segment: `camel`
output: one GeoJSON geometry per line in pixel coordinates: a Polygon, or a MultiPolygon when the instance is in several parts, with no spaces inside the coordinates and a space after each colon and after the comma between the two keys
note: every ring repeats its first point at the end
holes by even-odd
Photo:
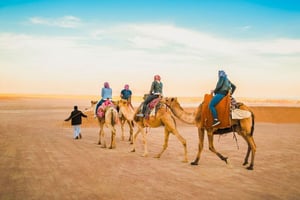
{"type": "Polygon", "coordinates": [[[129,131],[130,133],[128,141],[130,141],[130,144],[133,144],[133,129],[134,125],[133,120],[134,110],[132,106],[130,106],[128,101],[123,99],[120,100],[115,102],[115,105],[117,105],[117,110],[119,110],[119,114],[121,126],[122,135],[121,136],[121,140],[124,141],[125,139],[125,123],[127,123],[129,127],[129,131]]]}
{"type": "MultiPolygon", "coordinates": [[[[205,129],[208,137],[209,146],[209,150],[216,154],[219,158],[227,163],[228,158],[223,156],[221,153],[217,152],[214,146],[214,134],[218,134],[222,129],[214,128],[205,128],[201,120],[201,115],[203,103],[201,103],[194,113],[185,111],[181,106],[176,97],[170,98],[167,97],[161,100],[170,108],[174,115],[182,121],[186,123],[195,125],[198,129],[198,134],[199,140],[198,151],[197,155],[195,159],[190,165],[198,165],[200,158],[201,153],[203,149],[204,141],[205,129]]],[[[251,164],[245,169],[253,170],[256,147],[253,136],[254,126],[254,115],[252,111],[245,105],[241,103],[240,109],[250,111],[251,113],[251,117],[239,120],[235,119],[231,119],[231,128],[227,129],[226,133],[232,132],[236,132],[243,137],[246,142],[248,146],[247,152],[244,161],[243,165],[247,165],[249,156],[251,151],[251,164]]]]}
{"type": "Polygon", "coordinates": [[[136,145],[136,140],[139,133],[142,133],[143,142],[144,146],[144,152],[142,156],[147,156],[148,154],[147,142],[145,130],[146,127],[156,128],[157,127],[163,126],[165,127],[164,132],[165,137],[164,138],[164,144],[162,149],[161,152],[156,155],[155,158],[160,158],[163,153],[167,148],[168,146],[168,142],[170,133],[174,134],[182,144],[184,149],[184,157],[183,162],[188,162],[187,153],[187,148],[186,141],[179,133],[176,126],[176,122],[175,119],[170,111],[165,104],[161,104],[161,102],[159,105],[156,109],[155,115],[150,115],[149,118],[137,117],[136,115],[139,110],[139,107],[135,112],[132,110],[128,109],[128,108],[127,104],[121,103],[119,103],[120,109],[124,115],[128,117],[129,119],[133,119],[137,125],[138,130],[137,131],[134,135],[133,140],[133,147],[131,151],[131,152],[135,152],[136,148],[135,143],[136,145]]]}
{"type": "MultiPolygon", "coordinates": [[[[119,121],[118,116],[118,111],[112,106],[110,106],[106,108],[105,115],[106,116],[102,117],[97,116],[97,119],[100,127],[98,144],[100,145],[102,144],[101,148],[106,148],[106,142],[105,137],[104,126],[111,130],[111,139],[109,147],[109,149],[113,149],[116,148],[116,138],[115,140],[116,134],[116,130],[115,126],[118,122],[119,121]]],[[[94,107],[97,103],[97,101],[91,101],[91,106],[94,107]]]]}

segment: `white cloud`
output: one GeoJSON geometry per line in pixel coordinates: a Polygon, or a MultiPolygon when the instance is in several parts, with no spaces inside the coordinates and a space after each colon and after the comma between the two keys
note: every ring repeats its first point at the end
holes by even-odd
{"type": "Polygon", "coordinates": [[[245,26],[244,26],[237,28],[241,31],[247,31],[253,28],[251,27],[253,26],[247,25],[245,26]]]}
{"type": "Polygon", "coordinates": [[[48,26],[52,26],[64,28],[76,28],[81,25],[81,21],[79,18],[72,16],[63,16],[65,17],[57,18],[52,18],[34,17],[30,18],[29,21],[33,24],[44,25],[48,26]]]}
{"type": "MultiPolygon", "coordinates": [[[[168,52],[163,53],[178,53],[178,51],[200,56],[212,56],[216,57],[237,56],[241,57],[258,56],[266,54],[288,55],[291,54],[300,54],[300,40],[294,39],[282,38],[266,40],[237,40],[218,37],[201,32],[174,26],[175,25],[153,24],[127,24],[119,26],[107,27],[104,29],[97,30],[92,33],[93,39],[101,39],[103,40],[108,39],[112,41],[123,42],[129,41],[127,48],[136,48],[154,50],[159,52],[163,49],[168,49],[168,52]]],[[[252,27],[249,26],[244,26],[248,29],[252,27]]]]}
{"type": "Polygon", "coordinates": [[[152,38],[148,37],[144,37],[139,36],[129,39],[128,40],[133,43],[135,47],[139,48],[156,49],[164,46],[165,42],[163,40],[159,40],[152,38]]]}
{"type": "MultiPolygon", "coordinates": [[[[216,71],[220,66],[238,82],[240,88],[237,92],[244,96],[251,92],[255,95],[255,88],[259,88],[261,84],[267,82],[271,84],[280,78],[282,83],[294,82],[295,87],[299,84],[297,73],[300,73],[298,67],[300,63],[300,40],[284,38],[265,40],[237,40],[218,37],[204,33],[171,25],[157,24],[124,24],[122,25],[102,28],[91,30],[89,35],[78,37],[35,36],[22,34],[0,33],[0,76],[5,75],[4,71],[9,71],[11,66],[24,67],[18,74],[26,74],[29,68],[36,77],[45,75],[44,71],[39,68],[47,69],[47,78],[54,77],[67,76],[68,73],[61,73],[66,71],[73,74],[74,78],[79,77],[88,80],[102,80],[101,74],[106,73],[105,77],[121,85],[129,80],[136,87],[141,87],[153,79],[146,79],[156,73],[161,74],[166,80],[167,95],[176,95],[176,90],[184,81],[187,88],[184,95],[198,95],[189,88],[195,88],[195,83],[199,83],[199,93],[209,91],[213,87],[216,71]],[[119,76],[117,80],[113,80],[115,76],[119,76]],[[5,69],[1,66],[9,67],[5,69]],[[268,69],[268,74],[264,72],[268,69]],[[250,91],[251,86],[254,91],[250,91]]],[[[37,18],[32,19],[32,23],[40,24],[55,23],[48,20],[37,18]]],[[[293,88],[289,85],[290,91],[296,91],[297,88],[293,88]]],[[[143,92],[144,89],[134,88],[143,92]]],[[[272,87],[267,90],[272,92],[272,87]]]]}

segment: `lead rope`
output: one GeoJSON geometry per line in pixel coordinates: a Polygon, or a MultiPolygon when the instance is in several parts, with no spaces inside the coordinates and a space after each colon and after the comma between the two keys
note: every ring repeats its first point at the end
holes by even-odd
{"type": "Polygon", "coordinates": [[[236,142],[237,148],[239,151],[239,147],[236,135],[235,133],[237,133],[233,131],[233,138],[234,138],[236,142]]]}
{"type": "MultiPolygon", "coordinates": [[[[238,151],[239,149],[239,147],[237,138],[235,130],[232,128],[233,137],[235,140],[238,151]]],[[[225,135],[227,134],[221,134],[220,136],[219,134],[218,142],[219,142],[222,135],[226,136],[225,135]]]]}

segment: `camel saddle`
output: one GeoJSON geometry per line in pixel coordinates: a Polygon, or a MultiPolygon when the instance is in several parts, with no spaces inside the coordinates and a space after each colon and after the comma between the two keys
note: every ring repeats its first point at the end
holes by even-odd
{"type": "Polygon", "coordinates": [[[145,106],[147,106],[145,116],[147,118],[149,118],[150,115],[155,116],[156,112],[156,111],[159,107],[160,98],[159,97],[152,100],[152,101],[148,103],[149,104],[145,106]]]}
{"type": "MultiPolygon", "coordinates": [[[[231,103],[231,98],[230,94],[228,94],[216,105],[215,109],[216,108],[218,114],[218,118],[221,123],[218,125],[214,127],[218,128],[222,128],[220,129],[231,127],[231,114],[230,116],[231,107],[230,109],[231,103]]],[[[210,94],[205,94],[203,103],[202,104],[202,109],[201,118],[203,126],[203,127],[207,128],[211,128],[213,123],[213,117],[210,109],[209,108],[209,104],[211,100],[214,97],[210,94]]]]}
{"type": "Polygon", "coordinates": [[[102,103],[102,105],[98,107],[97,114],[98,117],[103,118],[105,117],[105,113],[108,109],[110,107],[114,107],[113,101],[112,103],[110,100],[106,100],[106,101],[102,103]]]}

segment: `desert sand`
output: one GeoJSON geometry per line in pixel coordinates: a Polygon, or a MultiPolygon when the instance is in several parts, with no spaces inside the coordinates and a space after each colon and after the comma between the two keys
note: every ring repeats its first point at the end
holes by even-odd
{"type": "MultiPolygon", "coordinates": [[[[242,165],[247,147],[243,139],[237,135],[237,143],[231,134],[220,136],[215,136],[215,148],[224,155],[229,157],[229,164],[226,164],[208,150],[207,140],[198,166],[192,166],[188,163],[182,163],[183,155],[183,149],[181,143],[171,134],[168,148],[159,160],[153,156],[161,150],[163,143],[163,127],[149,130],[147,137],[148,141],[149,157],[142,157],[143,147],[140,135],[137,141],[137,149],[135,153],[130,152],[131,146],[129,142],[120,140],[121,132],[117,125],[117,149],[104,149],[97,145],[99,131],[96,120],[92,117],[92,113],[86,110],[90,105],[89,100],[85,99],[70,98],[10,97],[0,96],[0,199],[104,199],[148,200],[159,199],[165,200],[200,199],[241,199],[245,200],[252,199],[300,199],[300,193],[300,133],[300,107],[256,106],[252,107],[256,117],[254,137],[257,147],[255,163],[253,171],[246,170],[242,165]],[[90,116],[83,120],[82,129],[83,138],[79,140],[72,139],[73,131],[70,122],[62,121],[68,117],[75,104],[90,116]]],[[[189,162],[193,161],[196,155],[198,142],[196,127],[184,124],[177,119],[179,132],[187,141],[189,162]]],[[[106,133],[108,142],[110,135],[106,133]]],[[[195,108],[185,108],[191,110],[195,108]]]]}

